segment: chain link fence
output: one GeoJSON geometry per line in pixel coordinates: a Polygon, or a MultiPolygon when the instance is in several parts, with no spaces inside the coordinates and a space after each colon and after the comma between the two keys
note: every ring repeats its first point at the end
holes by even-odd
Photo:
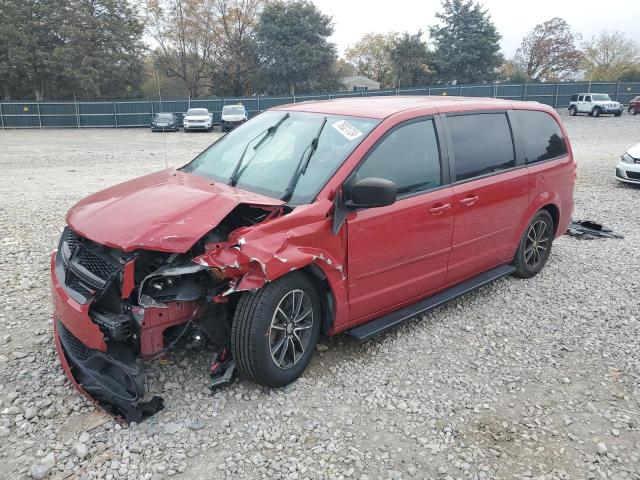
{"type": "Polygon", "coordinates": [[[148,126],[154,114],[160,112],[174,112],[181,123],[187,108],[207,108],[214,116],[214,122],[219,123],[223,105],[242,103],[251,116],[275,106],[312,100],[323,100],[347,97],[361,97],[411,95],[490,97],[514,100],[535,101],[559,108],[568,106],[571,95],[584,92],[607,93],[615,100],[625,104],[640,93],[640,82],[568,82],[557,83],[452,85],[446,86],[441,85],[364,91],[345,91],[322,94],[272,97],[268,96],[257,96],[237,98],[184,99],[178,100],[81,101],[40,101],[0,102],[0,128],[123,128],[148,126]]]}

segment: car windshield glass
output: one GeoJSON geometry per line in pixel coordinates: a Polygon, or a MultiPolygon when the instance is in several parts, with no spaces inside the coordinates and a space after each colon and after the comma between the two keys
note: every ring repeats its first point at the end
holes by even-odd
{"type": "Polygon", "coordinates": [[[186,113],[186,115],[193,116],[205,116],[209,114],[208,110],[206,109],[195,108],[193,109],[189,109],[186,113]]]}
{"type": "Polygon", "coordinates": [[[592,100],[595,101],[608,101],[612,99],[606,94],[592,94],[592,100]]]}
{"type": "Polygon", "coordinates": [[[169,120],[173,119],[173,114],[169,113],[157,113],[155,117],[156,120],[169,120]]]}
{"type": "Polygon", "coordinates": [[[190,163],[183,167],[182,171],[227,183],[233,173],[237,163],[242,157],[242,165],[236,176],[236,187],[277,198],[282,197],[293,174],[300,163],[300,159],[313,140],[326,116],[327,121],[318,140],[316,149],[305,171],[298,180],[289,202],[293,204],[309,203],[353,150],[380,121],[375,119],[297,112],[267,111],[253,118],[228,134],[199,155],[190,163]],[[277,128],[268,130],[277,124],[277,128]]]}
{"type": "Polygon", "coordinates": [[[244,108],[240,106],[225,106],[224,108],[223,106],[222,114],[229,115],[244,115],[244,108]]]}

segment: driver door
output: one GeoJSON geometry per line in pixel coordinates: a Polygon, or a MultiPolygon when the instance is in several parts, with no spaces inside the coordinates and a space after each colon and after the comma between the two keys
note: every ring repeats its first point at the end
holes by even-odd
{"type": "Polygon", "coordinates": [[[346,224],[348,235],[348,280],[351,324],[355,325],[426,296],[444,285],[451,246],[453,226],[452,205],[453,192],[442,172],[438,137],[434,120],[429,118],[406,122],[391,129],[372,149],[348,183],[370,177],[384,178],[395,182],[399,197],[394,204],[383,207],[362,209],[348,214],[346,224]]]}

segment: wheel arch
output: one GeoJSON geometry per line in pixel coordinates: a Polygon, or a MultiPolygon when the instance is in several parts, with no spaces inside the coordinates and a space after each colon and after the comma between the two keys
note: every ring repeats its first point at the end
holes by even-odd
{"type": "Polygon", "coordinates": [[[513,247],[510,252],[510,259],[514,256],[523,235],[532,220],[540,211],[545,210],[550,214],[554,223],[554,238],[557,236],[559,225],[560,216],[559,199],[551,197],[548,193],[539,196],[531,205],[519,227],[516,231],[513,241],[513,247]]]}

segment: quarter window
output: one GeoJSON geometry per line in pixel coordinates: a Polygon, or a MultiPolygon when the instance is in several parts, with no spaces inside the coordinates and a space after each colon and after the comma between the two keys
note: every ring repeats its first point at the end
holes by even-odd
{"type": "Polygon", "coordinates": [[[538,111],[516,110],[515,114],[522,132],[524,143],[526,162],[531,163],[550,159],[564,155],[568,152],[562,132],[555,119],[545,112],[538,111]]]}
{"type": "Polygon", "coordinates": [[[358,170],[356,178],[360,179],[370,177],[384,178],[394,182],[399,195],[414,193],[430,189],[441,185],[441,170],[438,144],[433,120],[425,120],[407,124],[391,131],[375,148],[358,170]]]}
{"type": "Polygon", "coordinates": [[[451,116],[447,119],[454,153],[455,175],[456,181],[465,180],[510,168],[515,167],[515,158],[511,130],[505,113],[488,113],[451,116]]]}

